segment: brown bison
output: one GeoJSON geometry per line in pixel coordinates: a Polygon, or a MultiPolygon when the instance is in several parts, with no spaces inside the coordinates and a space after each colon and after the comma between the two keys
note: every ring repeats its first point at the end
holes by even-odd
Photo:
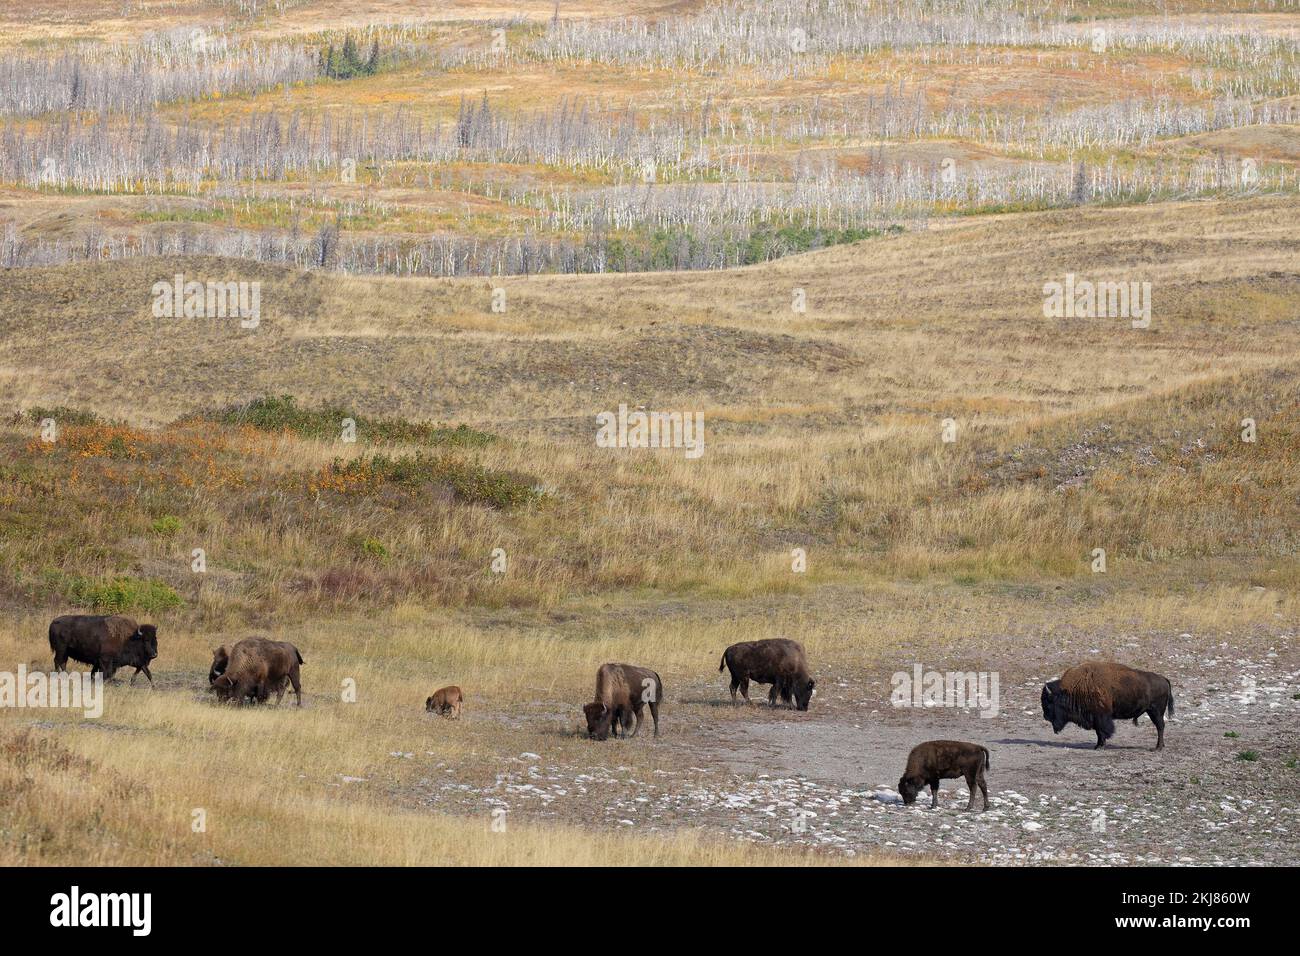
{"type": "Polygon", "coordinates": [[[286,683],[291,683],[296,697],[296,705],[301,707],[300,665],[306,662],[292,643],[250,636],[230,646],[216,648],[209,676],[212,689],[219,699],[240,704],[251,698],[260,703],[266,701],[273,690],[277,693],[277,705],[283,700],[286,683]]]}
{"type": "Polygon", "coordinates": [[[1132,719],[1136,726],[1141,715],[1148,715],[1157,728],[1156,750],[1163,749],[1164,716],[1174,714],[1174,700],[1170,681],[1161,675],[1109,662],[1090,662],[1068,669],[1060,679],[1044,684],[1041,697],[1042,713],[1058,735],[1071,721],[1086,730],[1094,730],[1097,737],[1096,749],[1100,749],[1115,732],[1114,720],[1132,719]]]}
{"type": "Polygon", "coordinates": [[[209,675],[209,682],[211,686],[227,669],[229,662],[229,646],[223,645],[214,650],[214,656],[209,675]]]}
{"type": "Polygon", "coordinates": [[[768,639],[732,644],[723,654],[718,671],[728,668],[731,674],[730,694],[734,704],[738,688],[745,700],[749,703],[748,688],[750,681],[761,684],[770,683],[769,703],[775,707],[778,697],[787,705],[793,702],[799,711],[808,710],[816,682],[809,676],[804,649],[800,643],[786,639],[768,639]]]}
{"type": "Polygon", "coordinates": [[[985,747],[970,743],[948,740],[922,742],[911,750],[903,776],[899,780],[898,789],[904,803],[911,806],[922,787],[928,785],[932,796],[931,810],[937,807],[937,797],[941,779],[955,779],[964,777],[970,794],[967,810],[973,810],[977,785],[983,798],[983,811],[988,810],[988,797],[985,774],[990,765],[989,751],[985,747]]]}
{"type": "Polygon", "coordinates": [[[607,740],[612,729],[616,738],[621,725],[625,736],[635,737],[639,730],[644,705],[648,703],[654,724],[654,737],[659,736],[658,711],[663,692],[662,682],[657,672],[634,665],[607,663],[598,668],[594,701],[583,706],[587,722],[587,732],[592,739],[607,740]],[[632,728],[631,735],[627,734],[628,727],[632,728]]]}
{"type": "Polygon", "coordinates": [[[458,686],[452,685],[436,690],[433,695],[426,699],[426,711],[438,713],[445,716],[449,714],[454,719],[459,719],[463,700],[462,691],[458,686]]]}
{"type": "Polygon", "coordinates": [[[132,619],[124,616],[80,615],[67,615],[54,618],[49,627],[48,637],[56,671],[64,671],[69,659],[92,665],[91,673],[102,672],[106,679],[112,679],[118,667],[129,666],[136,668],[131,681],[142,671],[152,685],[152,678],[148,664],[158,656],[156,627],[152,625],[139,625],[132,619]]]}

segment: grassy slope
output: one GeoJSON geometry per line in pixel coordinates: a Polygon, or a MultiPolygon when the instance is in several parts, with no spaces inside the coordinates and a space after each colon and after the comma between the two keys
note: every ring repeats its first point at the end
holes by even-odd
{"type": "MultiPolygon", "coordinates": [[[[487,282],[353,281],[210,261],[118,263],[6,274],[0,402],[86,407],[130,425],[68,427],[62,444],[45,448],[25,420],[2,428],[0,660],[44,665],[44,623],[67,603],[47,589],[50,571],[102,581],[119,574],[168,581],[187,602],[162,616],[158,690],[115,688],[98,726],[61,719],[57,745],[20,737],[26,717],[5,713],[6,859],[67,862],[83,852],[77,829],[104,825],[72,807],[121,796],[127,808],[95,850],[97,861],[521,861],[766,859],[759,851],[515,826],[504,843],[482,821],[436,818],[409,805],[410,763],[385,757],[419,739],[437,758],[471,768],[526,751],[582,762],[590,746],[566,733],[595,663],[625,657],[657,665],[670,688],[698,677],[735,636],[799,635],[826,666],[854,667],[894,641],[988,640],[1038,629],[1247,632],[1296,621],[1297,300],[1291,202],[1263,200],[1002,217],[723,274],[508,279],[508,313],[490,313],[487,282]],[[367,414],[474,423],[506,440],[454,454],[493,469],[534,473],[552,494],[542,505],[513,510],[470,507],[434,490],[325,498],[319,509],[305,483],[334,457],[374,450],[215,426],[151,431],[148,426],[268,391],[345,404],[367,414]],[[303,647],[310,704],[302,713],[214,710],[201,690],[212,645],[260,628],[303,647]],[[149,319],[149,285],[179,268],[194,276],[262,279],[264,324],[251,338],[228,324],[149,319]],[[694,463],[675,453],[607,454],[592,448],[593,413],[619,403],[706,410],[708,451],[694,463]],[[1153,329],[1135,332],[1121,320],[1043,320],[1040,284],[1065,273],[1155,282],[1153,329]],[[428,725],[418,707],[433,685],[454,680],[469,688],[474,712],[513,718],[428,725]],[[486,566],[496,545],[512,554],[506,581],[491,580],[486,566]],[[187,567],[195,540],[211,551],[202,582],[187,567]],[[1106,577],[1088,574],[1088,553],[1100,545],[1111,557],[1106,577]],[[809,548],[810,574],[788,572],[792,546],[809,548]],[[1256,446],[1234,440],[1245,416],[1260,422],[1256,446]],[[938,420],[959,419],[958,443],[939,443],[938,420]],[[808,289],[808,315],[787,311],[793,287],[808,289]],[[208,834],[189,832],[192,808],[209,809],[208,834]],[[342,704],[337,688],[356,679],[360,702],[342,704]],[[386,560],[356,545],[370,537],[385,544],[386,560]],[[258,832],[274,835],[271,849],[252,849],[258,832]]],[[[639,747],[618,757],[649,773],[666,758],[639,747]]]]}

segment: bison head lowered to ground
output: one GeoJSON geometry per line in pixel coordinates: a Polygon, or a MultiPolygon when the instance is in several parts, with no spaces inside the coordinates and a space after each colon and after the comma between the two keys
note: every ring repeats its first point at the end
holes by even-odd
{"type": "Polygon", "coordinates": [[[1157,729],[1156,750],[1163,749],[1164,716],[1174,714],[1174,700],[1170,681],[1161,675],[1107,662],[1090,662],[1068,669],[1059,680],[1051,681],[1043,687],[1041,698],[1043,718],[1051,723],[1056,734],[1071,722],[1086,730],[1094,730],[1097,736],[1096,748],[1101,748],[1114,733],[1116,719],[1132,719],[1135,725],[1142,714],[1148,714],[1157,729]]]}
{"type": "Polygon", "coordinates": [[[644,707],[648,702],[652,716],[655,736],[659,735],[658,712],[663,690],[662,682],[657,672],[633,665],[608,663],[598,669],[594,700],[583,707],[589,737],[598,740],[607,740],[612,729],[617,738],[620,725],[626,736],[628,727],[632,727],[631,737],[635,737],[639,729],[644,707]]]}
{"type": "Polygon", "coordinates": [[[450,716],[454,719],[459,719],[463,700],[463,695],[461,690],[456,684],[438,689],[426,701],[426,711],[433,712],[446,716],[450,716]]]}
{"type": "Polygon", "coordinates": [[[241,704],[250,698],[258,702],[265,702],[273,690],[277,693],[277,705],[283,699],[286,682],[293,684],[297,706],[301,706],[300,665],[305,662],[295,646],[289,642],[273,641],[259,637],[248,637],[231,646],[223,646],[215,649],[213,663],[209,676],[212,690],[222,700],[241,704]]]}
{"type": "Polygon", "coordinates": [[[728,668],[731,674],[730,695],[735,703],[738,688],[745,701],[749,702],[748,687],[750,682],[772,684],[768,702],[775,707],[778,697],[787,704],[793,703],[801,711],[808,710],[816,682],[809,676],[804,648],[798,642],[786,639],[768,639],[751,642],[742,642],[729,646],[723,654],[718,671],[728,668]]]}
{"type": "Polygon", "coordinates": [[[966,810],[973,810],[977,785],[983,797],[983,810],[988,810],[988,798],[985,771],[990,765],[989,751],[985,747],[970,743],[946,740],[924,742],[911,750],[904,773],[899,782],[899,792],[905,804],[911,805],[922,787],[929,785],[932,796],[931,808],[936,808],[940,779],[965,778],[970,795],[966,810]]]}
{"type": "Polygon", "coordinates": [[[135,668],[132,680],[142,671],[152,684],[152,678],[148,665],[158,656],[156,627],[152,625],[137,625],[133,619],[124,616],[82,615],[65,615],[54,619],[49,626],[49,643],[54,656],[54,668],[63,672],[69,659],[92,665],[92,673],[103,672],[106,679],[112,679],[117,668],[128,665],[135,668]]]}

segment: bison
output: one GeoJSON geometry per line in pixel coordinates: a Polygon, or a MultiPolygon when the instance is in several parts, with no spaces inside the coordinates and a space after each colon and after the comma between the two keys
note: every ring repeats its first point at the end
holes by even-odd
{"type": "Polygon", "coordinates": [[[621,725],[625,736],[635,737],[639,730],[644,705],[648,703],[654,724],[654,737],[659,736],[658,711],[663,692],[662,680],[656,672],[635,665],[607,663],[598,668],[594,700],[582,707],[586,717],[588,734],[593,740],[607,740],[612,729],[616,738],[621,725]],[[627,734],[628,727],[632,728],[631,735],[627,734]]]}
{"type": "Polygon", "coordinates": [[[230,648],[226,645],[222,645],[214,650],[214,656],[209,675],[209,682],[211,686],[227,669],[229,662],[229,652],[230,648]]]}
{"type": "Polygon", "coordinates": [[[451,685],[437,690],[431,696],[426,699],[426,711],[438,713],[445,716],[449,714],[454,719],[459,719],[463,700],[462,690],[457,686],[451,685]]]}
{"type": "Polygon", "coordinates": [[[938,740],[921,743],[910,751],[905,771],[897,787],[905,805],[912,805],[922,787],[928,785],[932,796],[931,810],[937,807],[937,796],[941,779],[965,778],[970,795],[966,810],[973,810],[977,785],[983,797],[983,811],[988,810],[988,797],[985,774],[990,765],[990,757],[988,749],[977,744],[948,740],[938,740]]]}
{"type": "Polygon", "coordinates": [[[1058,735],[1071,721],[1086,730],[1094,730],[1097,737],[1096,749],[1102,748],[1115,731],[1114,720],[1132,719],[1136,726],[1141,715],[1147,714],[1157,728],[1156,750],[1163,749],[1164,716],[1174,714],[1174,700],[1170,681],[1161,675],[1109,662],[1090,662],[1068,669],[1061,678],[1044,684],[1041,696],[1042,714],[1058,735]]]}
{"type": "Polygon", "coordinates": [[[734,704],[738,688],[745,700],[749,703],[748,688],[750,681],[761,684],[770,683],[769,703],[775,707],[778,697],[786,704],[794,703],[798,710],[807,711],[815,688],[815,681],[809,676],[804,649],[800,643],[786,638],[735,643],[724,650],[718,672],[726,668],[731,672],[730,694],[734,704]]]}
{"type": "Polygon", "coordinates": [[[133,681],[142,671],[152,685],[152,677],[148,664],[158,656],[156,627],[152,625],[138,625],[132,618],[116,615],[64,615],[54,619],[49,626],[48,636],[56,671],[65,671],[68,659],[92,665],[91,673],[102,672],[106,679],[112,679],[116,670],[124,666],[134,666],[133,681]]]}
{"type": "Polygon", "coordinates": [[[216,648],[209,676],[212,689],[219,699],[241,704],[250,697],[260,703],[266,701],[273,690],[277,693],[277,705],[283,700],[286,682],[291,683],[296,697],[296,705],[301,707],[301,688],[299,667],[305,662],[297,648],[289,642],[275,641],[260,637],[248,637],[230,646],[216,648]]]}

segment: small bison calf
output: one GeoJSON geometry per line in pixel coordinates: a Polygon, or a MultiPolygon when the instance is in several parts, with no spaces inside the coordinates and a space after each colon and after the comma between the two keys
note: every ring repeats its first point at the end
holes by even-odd
{"type": "Polygon", "coordinates": [[[434,694],[426,699],[426,711],[437,713],[444,716],[449,714],[454,719],[459,719],[463,700],[462,690],[457,686],[453,685],[436,690],[434,694]]]}
{"type": "Polygon", "coordinates": [[[970,794],[967,810],[973,810],[977,784],[983,798],[983,810],[988,810],[988,798],[985,771],[990,765],[989,751],[985,747],[970,743],[949,740],[925,741],[910,752],[905,772],[899,781],[898,789],[906,805],[913,804],[920,789],[928,784],[932,795],[931,809],[936,808],[940,779],[965,778],[970,794]]]}

